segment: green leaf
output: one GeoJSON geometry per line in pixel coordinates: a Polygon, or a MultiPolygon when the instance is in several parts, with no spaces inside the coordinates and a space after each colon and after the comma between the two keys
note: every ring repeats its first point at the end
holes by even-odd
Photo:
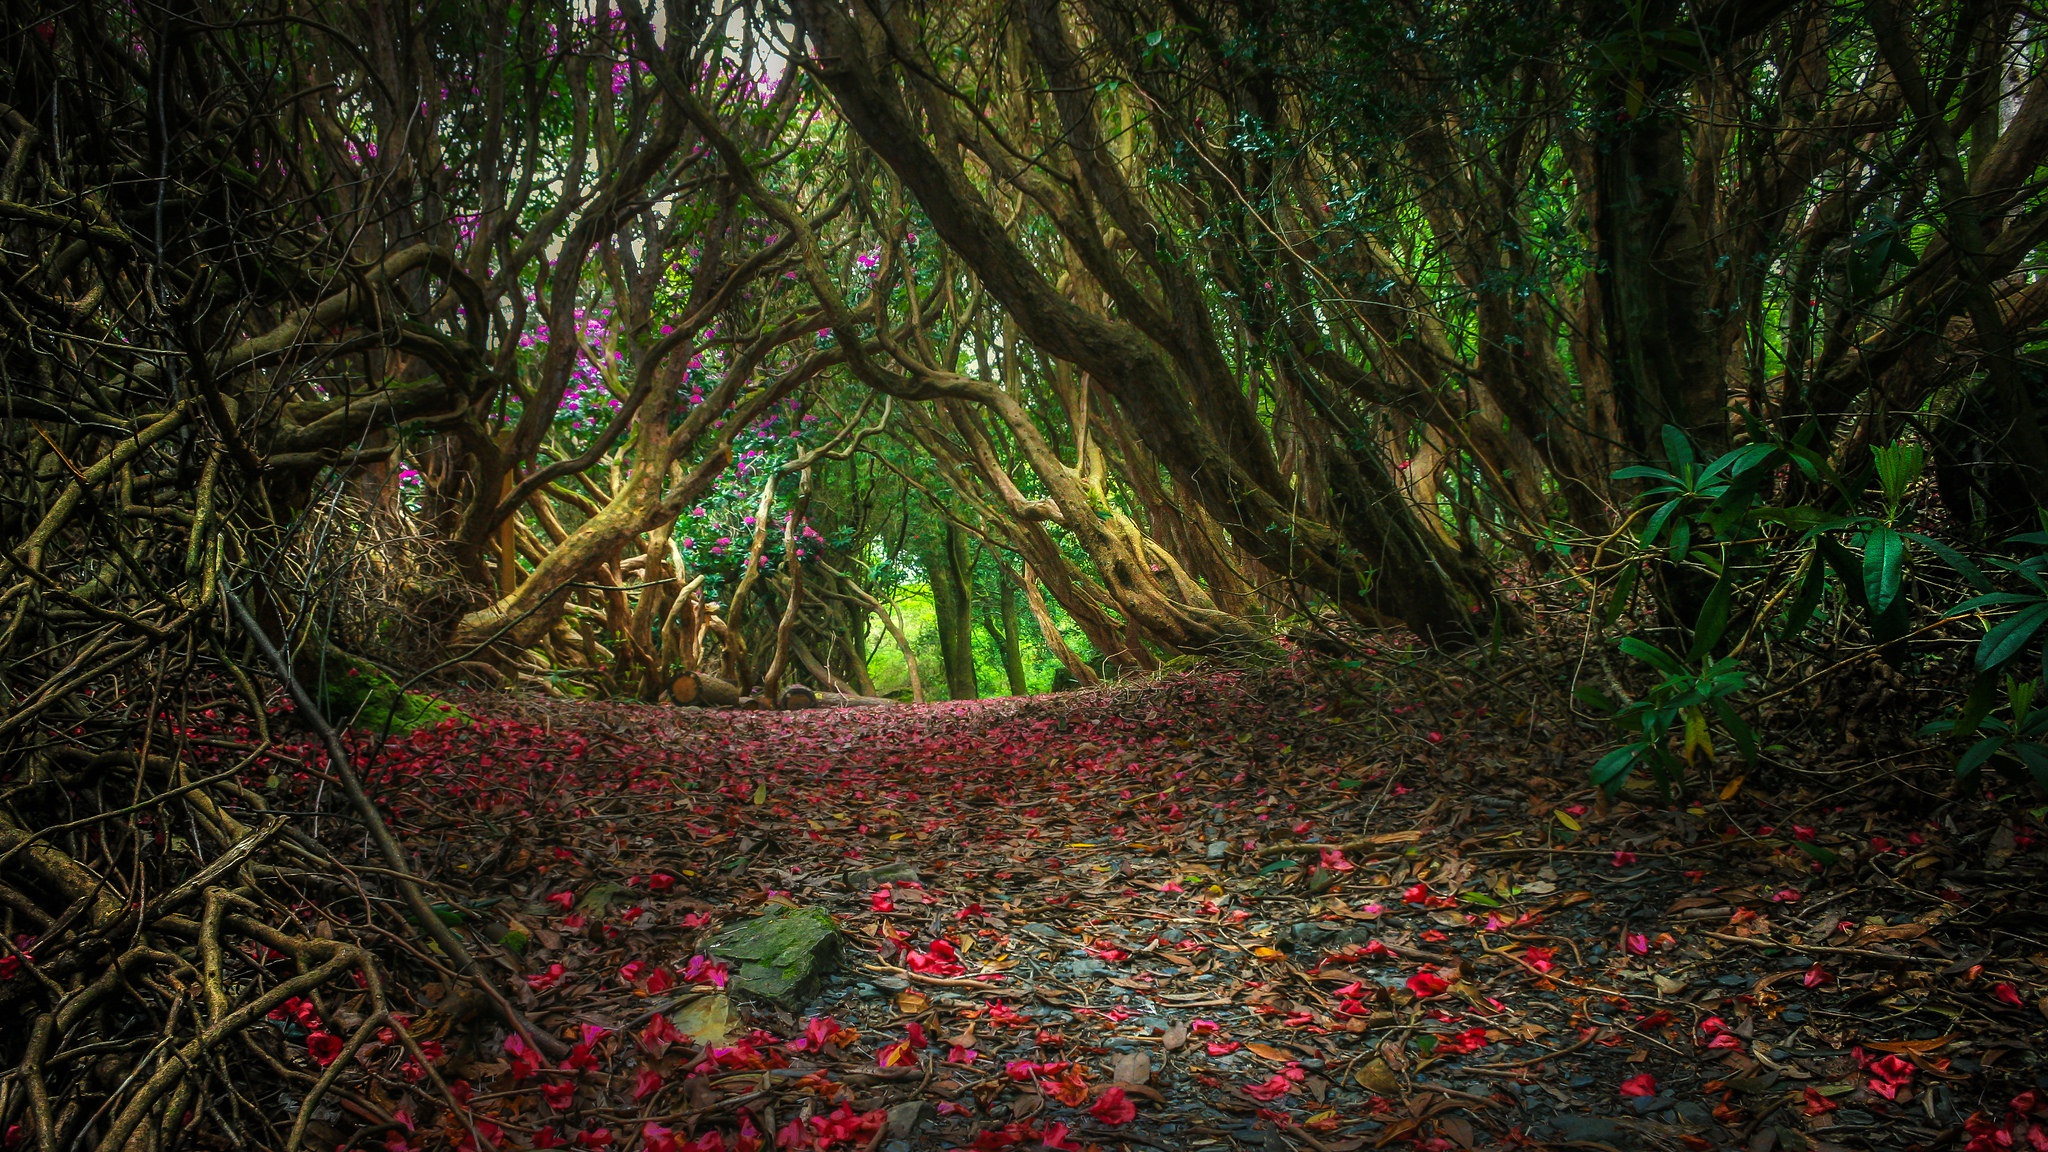
{"type": "Polygon", "coordinates": [[[1606,713],[1612,713],[1619,710],[1619,706],[1603,692],[1591,685],[1582,685],[1573,691],[1574,697],[1591,709],[1606,713]]]}
{"type": "Polygon", "coordinates": [[[1919,480],[1924,471],[1926,451],[1917,443],[1896,443],[1890,446],[1874,448],[1872,452],[1881,487],[1889,508],[1898,509],[1911,485],[1919,480]]]}
{"type": "Polygon", "coordinates": [[[2022,610],[1998,624],[1985,634],[1976,651],[1975,666],[1981,673],[2000,667],[2019,654],[2048,618],[2048,603],[2039,603],[2022,610]]]}
{"type": "Polygon", "coordinates": [[[1982,739],[1967,751],[1958,759],[1955,770],[1958,777],[1967,778],[1975,774],[1989,758],[2003,747],[2007,741],[2007,737],[1999,734],[1982,739]]]}
{"type": "Polygon", "coordinates": [[[1950,610],[1950,615],[1962,615],[1989,607],[2008,606],[2041,602],[2042,596],[2032,593],[2006,592],[1995,592],[1965,600],[1950,610]]]}
{"type": "Polygon", "coordinates": [[[1724,454],[1708,465],[1702,472],[1699,479],[1700,483],[1705,483],[1725,471],[1731,476],[1741,476],[1773,454],[1776,450],[1775,446],[1768,444],[1750,444],[1724,454]]]}
{"type": "Polygon", "coordinates": [[[1803,841],[1793,841],[1793,847],[1823,865],[1833,865],[1840,860],[1839,854],[1821,846],[1803,841]]]}
{"type": "Polygon", "coordinates": [[[1721,639],[1729,620],[1733,580],[1733,566],[1727,566],[1704,602],[1694,628],[1693,641],[1686,658],[1688,663],[1695,663],[1704,658],[1721,639]]]}
{"type": "Polygon", "coordinates": [[[1843,520],[1840,516],[1809,505],[1799,505],[1785,508],[1764,508],[1754,513],[1754,519],[1761,522],[1780,524],[1803,534],[1840,524],[1843,520]]]}
{"type": "Polygon", "coordinates": [[[1990,586],[1989,580],[1978,566],[1954,549],[1939,541],[1920,533],[1902,532],[1901,536],[1906,540],[1926,547],[1973,587],[1982,590],[1988,590],[1990,586]]]}
{"type": "Polygon", "coordinates": [[[2024,763],[2039,786],[2048,787],[2048,749],[2044,749],[2042,745],[2034,742],[2013,742],[2008,749],[2024,763]]]}
{"type": "Polygon", "coordinates": [[[1991,674],[1981,674],[1975,680],[1953,724],[1953,733],[1958,736],[1967,736],[1973,734],[1989,715],[1996,702],[1998,694],[1998,677],[1991,674]]]}
{"type": "Polygon", "coordinates": [[[1822,536],[1815,539],[1816,547],[1841,582],[1851,602],[1868,612],[1869,608],[1863,569],[1858,557],[1833,538],[1822,536]]]}
{"type": "Polygon", "coordinates": [[[1651,547],[1661,534],[1666,524],[1680,508],[1681,504],[1679,500],[1673,499],[1660,506],[1651,516],[1639,540],[1644,547],[1651,547]]]}
{"type": "Polygon", "coordinates": [[[1683,562],[1690,550],[1692,535],[1691,521],[1679,519],[1673,528],[1669,550],[1670,558],[1675,562],[1683,562]]]}
{"type": "Polygon", "coordinates": [[[1805,629],[1823,600],[1826,581],[1826,566],[1817,558],[1808,561],[1806,574],[1800,590],[1791,606],[1787,610],[1783,627],[1780,633],[1780,640],[1789,640],[1805,629]]]}
{"type": "Polygon", "coordinates": [[[1675,656],[1656,645],[1635,637],[1624,637],[1616,642],[1616,648],[1624,654],[1648,664],[1669,676],[1682,676],[1686,669],[1675,656]]]}
{"type": "Polygon", "coordinates": [[[1661,437],[1666,457],[1673,465],[1680,467],[1693,464],[1696,460],[1691,443],[1682,430],[1672,425],[1666,424],[1661,430],[1661,437]]]}
{"type": "Polygon", "coordinates": [[[1870,611],[1875,615],[1881,615],[1889,609],[1899,593],[1902,583],[1905,551],[1904,542],[1898,532],[1888,527],[1875,527],[1865,535],[1862,570],[1865,588],[1868,594],[1870,611]]]}
{"type": "Polygon", "coordinates": [[[1614,750],[1604,756],[1595,764],[1590,773],[1591,782],[1596,786],[1607,789],[1611,792],[1639,758],[1650,747],[1646,742],[1624,746],[1614,750]]]}
{"type": "Polygon", "coordinates": [[[1636,564],[1630,564],[1622,572],[1603,612],[1603,623],[1611,627],[1625,609],[1639,579],[1640,569],[1636,564]]]}
{"type": "Polygon", "coordinates": [[[1723,725],[1734,739],[1745,761],[1754,762],[1759,754],[1759,742],[1754,732],[1741,717],[1729,701],[1716,699],[1713,706],[1723,725]]]}
{"type": "Polygon", "coordinates": [[[1666,470],[1649,465],[1631,465],[1612,472],[1611,478],[1615,480],[1640,479],[1660,481],[1671,485],[1682,486],[1680,478],[1666,470]]]}

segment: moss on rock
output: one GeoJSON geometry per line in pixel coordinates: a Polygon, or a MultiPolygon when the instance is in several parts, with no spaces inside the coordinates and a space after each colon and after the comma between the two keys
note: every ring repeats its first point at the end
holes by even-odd
{"type": "Polygon", "coordinates": [[[769,1000],[789,1011],[797,1010],[817,992],[820,981],[838,959],[840,939],[832,916],[817,908],[801,909],[772,904],[760,915],[723,931],[709,943],[709,951],[714,957],[739,964],[730,981],[733,989],[769,1000]]]}

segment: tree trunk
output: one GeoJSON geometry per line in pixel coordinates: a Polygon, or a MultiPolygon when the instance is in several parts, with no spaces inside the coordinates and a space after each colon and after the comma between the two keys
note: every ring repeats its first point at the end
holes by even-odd
{"type": "Polygon", "coordinates": [[[973,648],[973,601],[971,566],[965,534],[949,522],[945,527],[939,553],[927,557],[926,567],[931,589],[949,698],[955,700],[977,699],[979,695],[973,648]]]}
{"type": "Polygon", "coordinates": [[[1000,584],[1000,637],[1003,663],[1012,696],[1027,696],[1029,692],[1022,655],[1017,590],[1009,580],[1002,580],[1000,584]]]}

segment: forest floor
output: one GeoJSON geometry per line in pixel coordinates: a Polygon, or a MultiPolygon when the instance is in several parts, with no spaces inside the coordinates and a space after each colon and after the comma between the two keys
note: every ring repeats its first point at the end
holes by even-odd
{"type": "MultiPolygon", "coordinates": [[[[433,1023],[444,986],[410,989],[444,1081],[485,1141],[502,1146],[705,1152],[716,1149],[1285,1148],[2048,1148],[2048,920],[2048,838],[2028,797],[1962,796],[1933,772],[1870,763],[1762,785],[1725,769],[1674,805],[1643,789],[1607,803],[1583,782],[1604,734],[1569,717],[1479,699],[1556,699],[1551,683],[1506,692],[1443,673],[1374,672],[1204,672],[1111,689],[1021,700],[786,713],[717,712],[481,695],[460,700],[476,720],[361,745],[362,766],[428,876],[495,955],[532,1019],[576,1045],[565,1060],[544,1060],[484,1014],[465,1028],[433,1023]],[[777,904],[829,913],[844,947],[814,996],[785,1008],[739,993],[711,938],[777,904]]],[[[413,1067],[413,1088],[363,1090],[402,1123],[363,1145],[430,1149],[477,1139],[413,1067]]],[[[403,1052],[372,1047],[365,1062],[397,1073],[403,1052]]]]}

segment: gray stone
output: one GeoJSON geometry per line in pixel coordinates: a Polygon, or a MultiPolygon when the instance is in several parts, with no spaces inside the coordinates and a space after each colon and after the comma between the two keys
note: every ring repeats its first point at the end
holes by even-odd
{"type": "Polygon", "coordinates": [[[1705,1131],[1716,1123],[1711,1111],[1707,1106],[1696,1101],[1681,1101],[1674,1105],[1673,1114],[1690,1129],[1705,1131]]]}
{"type": "Polygon", "coordinates": [[[1219,860],[1225,858],[1229,849],[1229,845],[1226,841],[1216,840],[1208,843],[1206,847],[1206,858],[1210,860],[1219,860]]]}
{"type": "Polygon", "coordinates": [[[908,861],[895,861],[870,869],[848,873],[845,877],[847,884],[857,888],[875,887],[885,883],[916,882],[921,878],[916,867],[908,861]]]}
{"type": "Polygon", "coordinates": [[[1620,1145],[1626,1141],[1625,1130],[1617,1121],[1603,1117],[1561,1114],[1538,1126],[1538,1130],[1548,1128],[1561,1141],[1589,1141],[1620,1145]]]}
{"type": "Polygon", "coordinates": [[[766,999],[793,1013],[812,997],[839,955],[840,939],[832,916],[819,909],[797,909],[771,904],[761,915],[724,930],[707,947],[712,956],[740,963],[730,982],[734,990],[766,999]]]}
{"type": "Polygon", "coordinates": [[[1048,925],[1036,922],[1023,924],[1019,930],[1046,939],[1056,939],[1063,935],[1059,930],[1048,925]]]}
{"type": "Polygon", "coordinates": [[[889,1136],[901,1139],[907,1139],[915,1135],[926,1122],[935,1117],[935,1111],[929,1103],[921,1099],[902,1102],[889,1108],[886,1117],[886,1131],[889,1136]]]}

